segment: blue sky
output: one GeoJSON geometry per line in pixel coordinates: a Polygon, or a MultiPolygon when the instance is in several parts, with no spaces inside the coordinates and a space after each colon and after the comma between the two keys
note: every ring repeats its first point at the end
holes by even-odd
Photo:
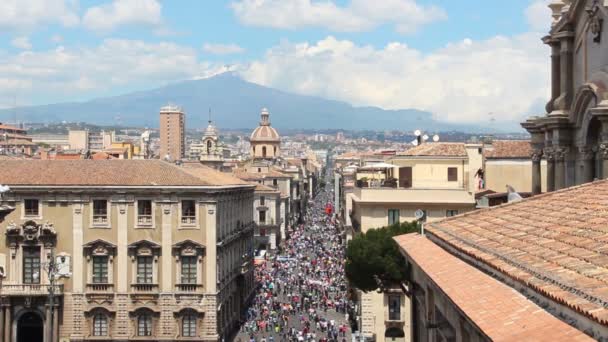
{"type": "Polygon", "coordinates": [[[151,88],[184,79],[208,77],[226,70],[227,65],[246,80],[287,91],[347,101],[356,105],[373,105],[385,108],[416,108],[430,111],[441,120],[474,122],[494,111],[497,120],[516,121],[541,109],[547,89],[548,52],[539,39],[549,29],[550,19],[545,0],[476,1],[430,0],[236,0],[232,1],[200,0],[161,1],[153,0],[3,0],[0,6],[0,108],[9,107],[16,101],[20,105],[75,101],[151,88]]]}

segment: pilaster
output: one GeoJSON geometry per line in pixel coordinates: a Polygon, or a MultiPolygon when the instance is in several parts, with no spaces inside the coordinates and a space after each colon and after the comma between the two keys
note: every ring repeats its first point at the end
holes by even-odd
{"type": "Polygon", "coordinates": [[[129,260],[128,251],[128,219],[127,210],[128,208],[127,203],[118,203],[117,234],[117,252],[116,259],[117,271],[116,284],[118,293],[124,293],[128,292],[128,258],[129,260]]]}
{"type": "Polygon", "coordinates": [[[83,274],[82,270],[84,269],[83,256],[83,246],[84,242],[83,227],[83,203],[73,203],[72,207],[73,209],[73,224],[72,228],[73,240],[73,251],[72,255],[73,263],[73,270],[78,270],[72,273],[72,288],[74,293],[83,293],[83,274]]]}
{"type": "Polygon", "coordinates": [[[162,236],[161,245],[162,265],[162,272],[161,291],[166,293],[173,291],[172,284],[172,277],[173,273],[172,268],[173,264],[172,251],[172,213],[173,211],[172,204],[168,203],[164,203],[162,206],[162,236]]]}

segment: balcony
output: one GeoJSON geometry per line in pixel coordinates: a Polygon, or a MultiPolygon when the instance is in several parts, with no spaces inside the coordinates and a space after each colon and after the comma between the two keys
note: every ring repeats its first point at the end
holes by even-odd
{"type": "MultiPolygon", "coordinates": [[[[34,284],[2,284],[1,288],[0,286],[1,295],[6,296],[47,296],[52,285],[34,284]]],[[[55,285],[53,288],[55,295],[63,295],[63,285],[55,285]]]]}
{"type": "Polygon", "coordinates": [[[416,204],[424,203],[435,204],[469,204],[473,205],[476,203],[473,195],[469,193],[464,187],[444,188],[437,187],[429,188],[398,188],[382,187],[355,187],[353,191],[353,200],[362,203],[400,203],[405,204],[409,203],[416,204]]]}
{"type": "Polygon", "coordinates": [[[138,293],[154,293],[158,292],[158,284],[132,284],[131,287],[133,292],[138,293]]]}
{"type": "Polygon", "coordinates": [[[152,215],[138,215],[137,220],[138,225],[147,226],[152,225],[152,215]]]}
{"type": "Polygon", "coordinates": [[[113,284],[105,283],[90,283],[88,284],[87,285],[87,292],[94,293],[113,293],[113,284]]]}
{"type": "Polygon", "coordinates": [[[177,284],[175,285],[176,289],[176,292],[189,293],[195,293],[200,291],[204,288],[202,284],[177,284]]]}
{"type": "Polygon", "coordinates": [[[195,225],[196,223],[196,217],[194,216],[182,216],[181,219],[181,224],[184,225],[195,225]]]}

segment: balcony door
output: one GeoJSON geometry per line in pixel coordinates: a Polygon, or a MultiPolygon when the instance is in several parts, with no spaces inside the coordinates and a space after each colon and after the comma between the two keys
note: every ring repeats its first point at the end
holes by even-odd
{"type": "Polygon", "coordinates": [[[40,268],[40,246],[35,246],[29,247],[23,247],[23,284],[40,284],[41,271],[40,268]]]}
{"type": "Polygon", "coordinates": [[[412,167],[400,167],[399,170],[399,187],[404,188],[411,188],[412,186],[412,167]]]}

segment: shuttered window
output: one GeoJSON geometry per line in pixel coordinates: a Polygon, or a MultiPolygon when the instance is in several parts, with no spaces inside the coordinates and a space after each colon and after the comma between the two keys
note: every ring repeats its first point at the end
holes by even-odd
{"type": "Polygon", "coordinates": [[[457,169],[456,167],[449,167],[448,170],[448,181],[456,181],[458,180],[457,169]]]}

